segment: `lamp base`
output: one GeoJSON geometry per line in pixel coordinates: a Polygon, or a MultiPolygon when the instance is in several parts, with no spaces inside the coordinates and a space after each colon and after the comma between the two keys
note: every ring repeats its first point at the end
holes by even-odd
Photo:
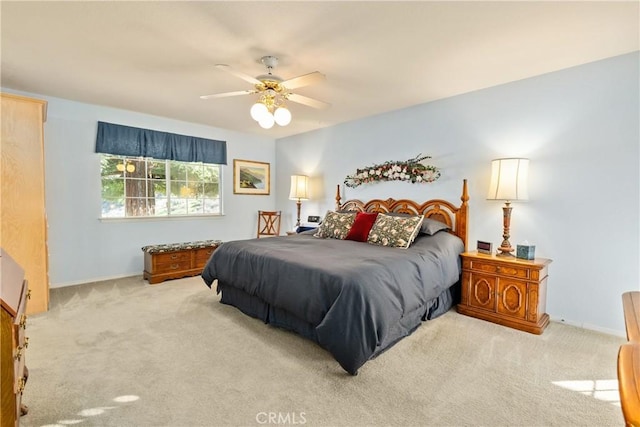
{"type": "Polygon", "coordinates": [[[298,198],[296,203],[297,207],[297,216],[296,229],[301,226],[301,221],[300,217],[301,211],[301,200],[298,198]]]}
{"type": "Polygon", "coordinates": [[[503,257],[514,257],[514,254],[511,252],[514,252],[514,248],[512,247],[499,247],[496,256],[503,257]]]}
{"type": "Polygon", "coordinates": [[[510,233],[510,222],[512,209],[510,205],[510,201],[506,201],[503,210],[503,240],[500,247],[498,249],[498,253],[495,255],[502,257],[515,257],[512,253],[515,249],[511,245],[509,241],[510,233]]]}

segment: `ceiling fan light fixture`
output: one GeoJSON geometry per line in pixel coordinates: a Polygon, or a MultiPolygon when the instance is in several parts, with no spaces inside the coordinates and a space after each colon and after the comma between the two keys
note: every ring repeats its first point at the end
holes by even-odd
{"type": "Polygon", "coordinates": [[[235,70],[224,64],[216,64],[217,68],[233,75],[253,85],[253,89],[213,94],[201,96],[202,99],[221,98],[239,95],[258,94],[258,100],[250,107],[250,115],[263,129],[271,129],[276,123],[280,126],[288,126],[292,120],[292,114],[285,104],[285,100],[319,109],[327,108],[330,104],[291,92],[291,90],[315,84],[325,80],[325,76],[317,71],[284,80],[280,77],[273,74],[274,69],[278,64],[278,57],[268,55],[262,57],[261,61],[267,69],[267,73],[254,77],[235,70]]]}
{"type": "Polygon", "coordinates": [[[250,110],[250,114],[251,116],[254,120],[259,122],[263,117],[270,114],[266,105],[259,101],[252,106],[250,110]]]}
{"type": "Polygon", "coordinates": [[[275,122],[274,116],[271,113],[267,112],[258,122],[258,123],[261,127],[265,129],[269,129],[273,127],[275,122]]]}
{"type": "Polygon", "coordinates": [[[291,112],[285,107],[287,106],[282,105],[275,110],[274,115],[275,122],[280,126],[287,126],[291,121],[292,117],[291,112]]]}

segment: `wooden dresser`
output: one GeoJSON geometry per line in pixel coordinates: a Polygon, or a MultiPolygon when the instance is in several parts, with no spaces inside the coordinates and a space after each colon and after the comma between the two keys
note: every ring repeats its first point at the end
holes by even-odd
{"type": "Polygon", "coordinates": [[[144,268],[143,277],[148,280],[150,284],[156,284],[167,280],[197,275],[201,274],[207,262],[217,247],[221,245],[223,241],[217,240],[207,240],[205,241],[199,241],[173,244],[153,245],[143,247],[144,257],[144,268]]]}
{"type": "Polygon", "coordinates": [[[546,285],[549,265],[552,261],[548,259],[538,258],[531,260],[525,260],[512,257],[500,257],[493,255],[474,253],[462,253],[462,278],[461,301],[457,308],[460,313],[475,317],[535,334],[541,334],[550,321],[546,311],[546,285]]]}
{"type": "Polygon", "coordinates": [[[0,311],[1,323],[0,355],[1,383],[0,390],[1,398],[0,423],[1,427],[9,426],[13,427],[19,424],[22,392],[26,383],[25,353],[27,345],[27,339],[25,335],[26,319],[26,306],[28,294],[27,285],[23,270],[7,253],[0,249],[0,297],[1,307],[0,311]]]}

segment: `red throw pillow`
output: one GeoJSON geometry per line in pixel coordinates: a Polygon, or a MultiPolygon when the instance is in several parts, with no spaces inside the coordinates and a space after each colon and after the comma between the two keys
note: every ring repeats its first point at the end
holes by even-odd
{"type": "Polygon", "coordinates": [[[376,220],[378,213],[357,212],[354,222],[345,239],[346,240],[352,240],[362,242],[366,242],[370,231],[374,224],[376,220]]]}

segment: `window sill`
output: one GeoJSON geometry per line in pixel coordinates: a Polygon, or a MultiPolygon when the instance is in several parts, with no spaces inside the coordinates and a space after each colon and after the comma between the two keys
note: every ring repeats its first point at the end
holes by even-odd
{"type": "Polygon", "coordinates": [[[218,219],[224,217],[224,214],[203,214],[201,215],[182,215],[160,216],[151,216],[129,217],[99,217],[98,220],[102,222],[125,222],[148,221],[174,221],[195,220],[218,219]]]}

